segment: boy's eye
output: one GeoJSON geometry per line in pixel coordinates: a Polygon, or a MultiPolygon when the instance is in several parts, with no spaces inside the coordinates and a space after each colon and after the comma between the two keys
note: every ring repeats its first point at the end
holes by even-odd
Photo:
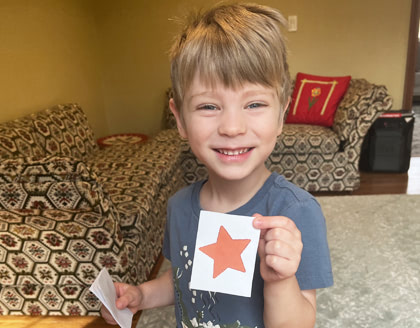
{"type": "Polygon", "coordinates": [[[248,105],[247,108],[254,109],[262,107],[265,107],[266,105],[262,103],[252,103],[248,105]]]}
{"type": "Polygon", "coordinates": [[[203,104],[205,105],[200,105],[198,108],[198,109],[203,110],[215,110],[218,108],[214,105],[208,104],[203,104]]]}

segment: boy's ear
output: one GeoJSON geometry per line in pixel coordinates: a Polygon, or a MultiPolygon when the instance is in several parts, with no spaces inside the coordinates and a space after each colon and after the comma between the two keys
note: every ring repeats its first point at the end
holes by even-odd
{"type": "Polygon", "coordinates": [[[174,116],[176,120],[177,126],[178,131],[182,138],[187,138],[187,134],[185,128],[185,126],[183,120],[181,116],[180,109],[179,111],[177,107],[176,106],[175,102],[172,97],[169,101],[169,107],[174,116]]]}
{"type": "Polygon", "coordinates": [[[283,109],[282,110],[281,116],[279,120],[279,123],[277,135],[278,136],[280,135],[283,129],[283,124],[284,126],[286,118],[285,116],[288,112],[288,107],[290,106],[291,102],[291,98],[289,97],[287,102],[283,109]]]}

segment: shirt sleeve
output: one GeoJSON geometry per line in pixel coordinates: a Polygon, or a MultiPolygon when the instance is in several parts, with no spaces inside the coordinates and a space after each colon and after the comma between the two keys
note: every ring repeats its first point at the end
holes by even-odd
{"type": "Polygon", "coordinates": [[[327,232],[325,219],[319,204],[313,197],[294,204],[286,210],[284,215],[292,219],[295,223],[297,227],[301,232],[303,245],[303,249],[300,263],[296,275],[301,290],[305,290],[323,288],[333,285],[333,277],[328,243],[327,238],[327,232]]]}
{"type": "Polygon", "coordinates": [[[170,250],[170,222],[171,224],[170,218],[171,208],[170,201],[168,202],[167,211],[167,216],[166,220],[164,236],[162,252],[163,256],[170,261],[171,261],[170,250]]]}

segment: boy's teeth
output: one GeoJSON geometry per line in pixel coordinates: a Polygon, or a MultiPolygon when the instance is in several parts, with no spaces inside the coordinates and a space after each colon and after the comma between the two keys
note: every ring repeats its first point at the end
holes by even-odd
{"type": "Polygon", "coordinates": [[[228,150],[220,149],[219,152],[225,155],[231,155],[229,156],[239,155],[244,153],[248,151],[248,148],[243,148],[245,149],[232,150],[228,150]]]}

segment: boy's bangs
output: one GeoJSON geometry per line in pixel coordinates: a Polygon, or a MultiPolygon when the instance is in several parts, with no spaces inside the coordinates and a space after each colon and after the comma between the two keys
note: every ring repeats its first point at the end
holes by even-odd
{"type": "Polygon", "coordinates": [[[238,49],[237,45],[229,47],[229,45],[216,45],[212,44],[207,48],[206,44],[202,47],[198,47],[197,61],[194,74],[199,74],[202,83],[214,87],[216,83],[220,83],[226,87],[236,89],[246,83],[260,84],[269,87],[275,87],[275,80],[276,73],[281,74],[272,70],[274,69],[266,64],[271,61],[265,60],[264,55],[255,53],[252,49],[238,49]]]}

